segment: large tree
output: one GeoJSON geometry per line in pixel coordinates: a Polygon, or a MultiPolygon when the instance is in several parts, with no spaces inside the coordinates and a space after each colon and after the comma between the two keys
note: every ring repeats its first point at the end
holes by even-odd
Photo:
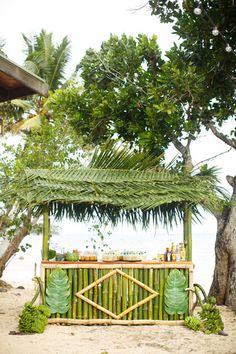
{"type": "MultiPolygon", "coordinates": [[[[210,63],[207,63],[207,50],[202,51],[206,54],[204,59],[194,60],[190,50],[184,41],[179,49],[176,45],[166,54],[168,59],[164,62],[154,36],[150,40],[144,35],[140,35],[135,39],[124,35],[120,38],[113,36],[102,44],[100,51],[88,50],[79,67],[84,83],[83,89],[72,86],[66,90],[56,92],[51,102],[55,110],[59,107],[63,107],[63,114],[69,117],[76,130],[90,141],[96,142],[110,135],[115,134],[137,146],[158,153],[165,148],[172,142],[181,154],[183,158],[185,168],[190,172],[193,166],[190,148],[192,142],[198,135],[203,127],[216,129],[216,123],[221,125],[230,118],[235,110],[234,81],[222,80],[222,74],[228,70],[228,78],[232,78],[235,68],[231,52],[224,52],[224,61],[219,63],[212,53],[212,47],[209,48],[209,57],[210,63]],[[219,78],[215,75],[218,69],[219,78]]],[[[225,207],[222,212],[213,210],[218,221],[218,229],[216,247],[216,267],[211,293],[217,296],[218,303],[225,303],[235,308],[236,304],[235,289],[235,234],[235,220],[234,209],[231,204],[225,207]],[[224,272],[219,273],[218,269],[222,269],[221,261],[225,258],[229,267],[223,268],[224,272]],[[226,227],[230,226],[230,234],[226,227]]],[[[181,10],[176,2],[167,2],[170,9],[172,4],[177,14],[185,14],[185,10],[181,10]]],[[[235,199],[235,188],[231,199],[235,199]]],[[[188,16],[183,23],[188,24],[188,16]]],[[[190,17],[194,15],[193,8],[190,17]]],[[[230,179],[231,184],[235,181],[230,179]]],[[[234,142],[234,138],[229,141],[234,142]]],[[[199,54],[201,59],[201,50],[199,54]]]]}
{"type": "MultiPolygon", "coordinates": [[[[236,149],[236,125],[226,135],[221,129],[224,123],[232,117],[235,122],[236,100],[236,29],[235,25],[236,11],[235,1],[229,0],[220,0],[216,1],[204,0],[198,3],[192,0],[187,0],[182,2],[176,1],[164,1],[150,0],[149,4],[153,14],[158,15],[163,22],[173,23],[173,30],[180,38],[182,42],[180,48],[187,62],[191,61],[196,66],[198,71],[204,74],[204,83],[206,87],[205,95],[209,104],[202,108],[203,114],[200,118],[199,124],[204,126],[212,132],[215,136],[234,149],[236,149]]],[[[216,260],[214,276],[209,295],[215,295],[219,304],[227,304],[236,310],[236,211],[235,207],[236,191],[236,177],[227,176],[227,180],[232,189],[231,204],[226,206],[221,213],[215,213],[217,220],[217,233],[215,249],[216,260]]]]}

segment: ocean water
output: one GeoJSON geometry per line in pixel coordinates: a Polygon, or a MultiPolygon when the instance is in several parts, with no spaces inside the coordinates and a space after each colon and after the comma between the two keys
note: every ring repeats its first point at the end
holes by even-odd
{"type": "MultiPolygon", "coordinates": [[[[103,229],[104,242],[108,244],[107,248],[123,250],[125,249],[132,250],[145,251],[148,259],[156,258],[157,253],[164,253],[165,248],[171,245],[171,241],[177,243],[182,241],[182,234],[181,230],[174,230],[174,232],[168,232],[154,228],[149,228],[146,232],[139,227],[136,231],[130,226],[121,226],[112,230],[108,229],[103,229]],[[109,231],[111,231],[111,235],[108,235],[109,231]]],[[[26,287],[33,287],[33,283],[32,279],[36,270],[36,274],[40,275],[41,250],[42,246],[42,236],[36,235],[29,235],[24,240],[23,244],[29,243],[32,247],[24,253],[20,250],[9,263],[2,278],[14,286],[22,285],[26,287]]],[[[215,256],[214,252],[215,238],[215,233],[199,233],[193,232],[193,261],[195,266],[194,273],[194,282],[200,283],[207,292],[209,290],[212,280],[214,268],[215,256]]],[[[95,232],[88,231],[89,226],[85,224],[72,224],[65,222],[61,227],[58,234],[52,235],[51,242],[54,247],[63,248],[67,251],[71,251],[77,249],[82,252],[86,249],[86,245],[90,250],[94,243],[91,239],[97,239],[95,232]]],[[[97,247],[99,246],[99,238],[96,243],[97,247]]]]}

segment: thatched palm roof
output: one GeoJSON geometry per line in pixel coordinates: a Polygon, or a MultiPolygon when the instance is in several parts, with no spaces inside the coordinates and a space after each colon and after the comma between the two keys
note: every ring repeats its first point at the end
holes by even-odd
{"type": "Polygon", "coordinates": [[[152,168],[158,161],[149,157],[139,156],[126,150],[114,151],[114,147],[95,154],[88,167],[76,167],[65,169],[41,170],[27,170],[12,179],[5,190],[5,195],[14,198],[24,207],[29,207],[41,213],[43,205],[49,205],[52,214],[57,218],[65,216],[78,220],[84,220],[91,217],[97,216],[102,220],[109,219],[114,223],[124,219],[130,223],[142,222],[145,226],[151,221],[156,222],[160,220],[165,223],[170,223],[182,217],[183,213],[183,204],[187,202],[193,205],[200,204],[209,207],[217,201],[212,192],[212,185],[210,179],[176,173],[164,168],[152,168]],[[126,169],[121,168],[126,165],[126,169]]]}

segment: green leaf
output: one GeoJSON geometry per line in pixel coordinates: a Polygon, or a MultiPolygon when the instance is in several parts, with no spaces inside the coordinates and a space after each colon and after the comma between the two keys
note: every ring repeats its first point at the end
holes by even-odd
{"type": "Polygon", "coordinates": [[[68,277],[65,271],[60,268],[57,268],[51,273],[49,278],[48,283],[46,290],[46,303],[49,305],[51,313],[59,313],[63,314],[67,312],[69,308],[70,290],[68,277]]]}
{"type": "Polygon", "coordinates": [[[180,314],[178,315],[184,314],[187,312],[188,306],[188,295],[185,289],[187,287],[186,280],[185,276],[178,270],[176,269],[172,269],[166,281],[165,286],[165,290],[164,294],[165,300],[165,310],[169,315],[180,314]]]}

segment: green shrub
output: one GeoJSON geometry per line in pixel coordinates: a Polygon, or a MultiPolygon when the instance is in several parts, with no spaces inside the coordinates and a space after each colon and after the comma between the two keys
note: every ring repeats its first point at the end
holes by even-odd
{"type": "Polygon", "coordinates": [[[48,318],[50,317],[50,311],[48,307],[44,305],[36,306],[34,306],[30,303],[26,303],[20,316],[19,323],[19,332],[24,333],[43,333],[46,326],[48,322],[48,318]]]}

